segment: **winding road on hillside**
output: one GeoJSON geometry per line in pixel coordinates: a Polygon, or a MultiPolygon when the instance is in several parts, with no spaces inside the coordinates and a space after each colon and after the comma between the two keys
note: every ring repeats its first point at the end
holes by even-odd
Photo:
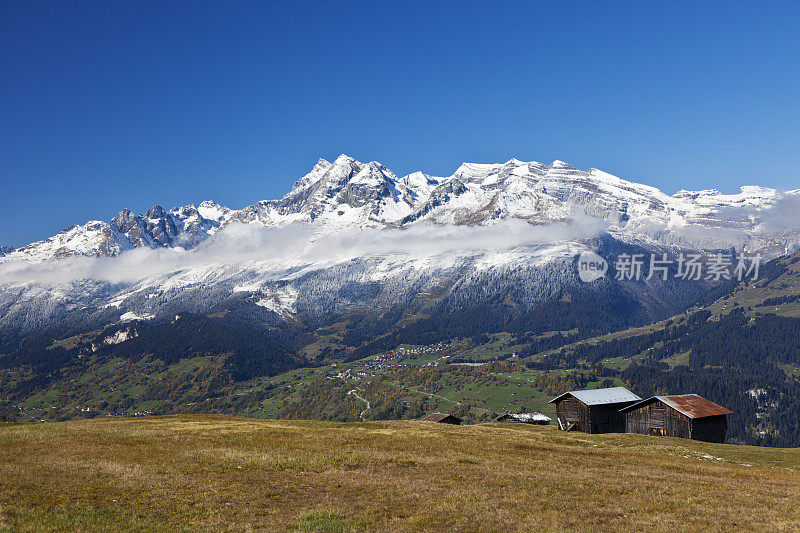
{"type": "Polygon", "coordinates": [[[366,403],[366,407],[359,415],[362,421],[367,421],[364,415],[371,407],[370,402],[362,397],[358,394],[357,389],[353,389],[348,392],[348,395],[352,394],[358,399],[365,403],[366,403]]]}

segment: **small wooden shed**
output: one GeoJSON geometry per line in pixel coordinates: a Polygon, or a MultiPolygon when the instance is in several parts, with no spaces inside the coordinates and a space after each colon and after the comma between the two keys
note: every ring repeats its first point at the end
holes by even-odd
{"type": "Polygon", "coordinates": [[[686,394],[682,395],[655,396],[629,406],[621,410],[626,416],[626,432],[649,435],[668,436],[718,443],[724,442],[727,429],[727,416],[731,411],[696,394],[686,394]]]}
{"type": "Polygon", "coordinates": [[[523,423],[539,425],[549,425],[552,419],[538,412],[532,413],[506,413],[496,418],[495,421],[498,422],[523,423]]]}
{"type": "Polygon", "coordinates": [[[567,392],[555,398],[548,403],[555,403],[559,429],[567,431],[581,431],[589,433],[620,433],[625,432],[625,417],[619,410],[640,401],[640,397],[623,387],[610,387],[612,388],[592,389],[567,392]]]}
{"type": "Polygon", "coordinates": [[[422,420],[431,422],[451,424],[456,425],[460,425],[462,421],[461,419],[453,415],[445,413],[432,413],[423,418],[422,420]]]}

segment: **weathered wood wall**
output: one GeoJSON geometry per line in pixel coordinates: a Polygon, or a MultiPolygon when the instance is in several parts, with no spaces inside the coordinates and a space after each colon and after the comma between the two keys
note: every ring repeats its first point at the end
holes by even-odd
{"type": "Polygon", "coordinates": [[[589,432],[590,428],[590,423],[589,410],[587,406],[571,396],[568,396],[556,403],[556,413],[559,424],[559,428],[566,429],[571,424],[575,424],[574,430],[579,431],[589,432]]]}
{"type": "Polygon", "coordinates": [[[626,431],[630,433],[636,433],[648,435],[675,436],[685,438],[690,438],[691,432],[689,418],[661,402],[657,401],[626,413],[626,431]]]}
{"type": "Polygon", "coordinates": [[[626,432],[651,435],[679,437],[710,442],[724,442],[727,426],[727,421],[725,415],[696,419],[691,419],[669,406],[659,401],[656,401],[626,413],[626,432]]]}
{"type": "Polygon", "coordinates": [[[590,433],[625,433],[625,415],[618,411],[629,404],[608,404],[604,405],[593,406],[590,410],[591,429],[590,433]]]}
{"type": "Polygon", "coordinates": [[[567,397],[556,403],[556,411],[559,428],[564,429],[575,423],[574,430],[590,433],[606,433],[613,432],[624,433],[626,428],[625,417],[619,410],[634,402],[588,406],[572,397],[567,397]]]}
{"type": "Polygon", "coordinates": [[[709,442],[722,443],[724,442],[727,430],[727,419],[726,415],[720,415],[693,420],[691,426],[691,439],[709,442]]]}

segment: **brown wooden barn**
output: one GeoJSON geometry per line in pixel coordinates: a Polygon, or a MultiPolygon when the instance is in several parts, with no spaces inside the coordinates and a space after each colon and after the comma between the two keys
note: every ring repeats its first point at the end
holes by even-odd
{"type": "Polygon", "coordinates": [[[462,420],[461,419],[450,414],[442,413],[431,413],[421,420],[426,421],[458,425],[460,425],[462,420]]]}
{"type": "Polygon", "coordinates": [[[555,404],[559,429],[567,431],[581,431],[589,433],[596,433],[625,432],[625,417],[619,410],[642,400],[640,397],[623,387],[611,387],[613,388],[593,389],[567,392],[555,398],[549,402],[555,404]]]}
{"type": "Polygon", "coordinates": [[[727,416],[731,411],[695,394],[655,396],[621,409],[626,418],[626,432],[639,434],[678,437],[710,442],[724,443],[727,427],[727,416]]]}

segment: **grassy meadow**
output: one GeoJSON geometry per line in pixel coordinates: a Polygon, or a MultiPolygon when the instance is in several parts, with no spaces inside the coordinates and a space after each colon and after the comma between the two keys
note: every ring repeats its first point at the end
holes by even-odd
{"type": "Polygon", "coordinates": [[[770,449],[631,435],[589,435],[518,424],[480,424],[460,427],[409,421],[354,423],[261,420],[221,416],[181,415],[0,426],[0,530],[18,531],[139,530],[390,531],[597,531],[620,530],[675,531],[800,530],[800,449],[770,449]]]}

